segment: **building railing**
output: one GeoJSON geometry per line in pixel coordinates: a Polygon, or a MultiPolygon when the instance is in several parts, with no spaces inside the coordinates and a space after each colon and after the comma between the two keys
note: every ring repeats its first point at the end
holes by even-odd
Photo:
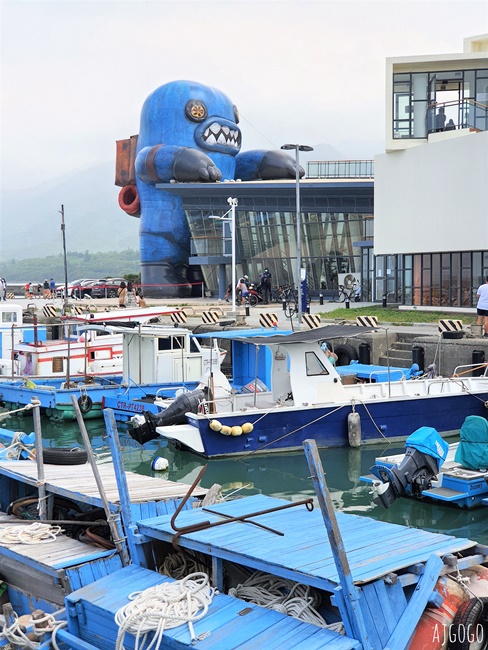
{"type": "Polygon", "coordinates": [[[488,106],[470,99],[447,102],[428,105],[427,124],[428,133],[466,128],[473,129],[477,131],[484,131],[488,130],[488,106]],[[442,107],[446,120],[442,125],[438,120],[439,111],[442,107]]]}
{"type": "Polygon", "coordinates": [[[307,163],[307,178],[374,178],[374,160],[340,160],[338,161],[311,161],[307,163]]]}

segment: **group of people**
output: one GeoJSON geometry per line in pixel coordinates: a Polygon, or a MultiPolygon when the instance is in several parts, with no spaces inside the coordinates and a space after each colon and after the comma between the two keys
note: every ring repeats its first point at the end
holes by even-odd
{"type": "MultiPolygon", "coordinates": [[[[35,283],[27,282],[25,286],[25,298],[30,299],[36,298],[41,299],[52,299],[56,298],[56,286],[55,282],[53,278],[48,281],[46,278],[43,283],[35,283]]],[[[6,284],[5,286],[5,294],[6,292],[6,284]]]]}
{"type": "Polygon", "coordinates": [[[135,305],[140,308],[148,307],[140,288],[135,288],[130,280],[127,283],[122,281],[118,289],[118,304],[119,308],[131,307],[135,305]]]}
{"type": "Polygon", "coordinates": [[[438,112],[435,116],[435,132],[440,132],[450,130],[455,130],[456,127],[453,119],[449,119],[446,125],[446,119],[445,111],[444,107],[439,107],[438,112]]]}
{"type": "MultiPolygon", "coordinates": [[[[259,285],[261,292],[264,304],[269,304],[271,296],[272,284],[272,276],[268,268],[265,268],[261,276],[259,285]]],[[[247,275],[243,275],[239,280],[236,287],[237,292],[240,293],[241,299],[241,304],[244,305],[248,299],[249,293],[249,278],[247,275]]],[[[225,295],[225,299],[228,303],[232,292],[232,284],[229,284],[225,295]]]]}

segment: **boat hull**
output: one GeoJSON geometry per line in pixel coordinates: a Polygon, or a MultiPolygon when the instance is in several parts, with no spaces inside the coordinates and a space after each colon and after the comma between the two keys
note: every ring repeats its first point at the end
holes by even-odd
{"type": "MultiPolygon", "coordinates": [[[[385,441],[398,441],[404,439],[421,426],[430,426],[445,435],[460,428],[468,415],[488,416],[484,403],[488,398],[488,391],[474,395],[468,393],[411,398],[398,398],[382,401],[315,407],[290,408],[280,407],[266,411],[251,411],[215,416],[221,424],[229,427],[242,426],[246,421],[254,425],[251,434],[224,435],[211,429],[209,425],[212,417],[187,414],[188,423],[197,429],[203,450],[191,449],[208,458],[246,454],[252,452],[292,451],[301,448],[303,440],[313,437],[319,447],[339,447],[349,445],[348,416],[354,411],[359,414],[361,429],[361,444],[370,444],[385,441]]],[[[171,434],[170,427],[158,427],[157,432],[174,441],[181,442],[171,434]]]]}

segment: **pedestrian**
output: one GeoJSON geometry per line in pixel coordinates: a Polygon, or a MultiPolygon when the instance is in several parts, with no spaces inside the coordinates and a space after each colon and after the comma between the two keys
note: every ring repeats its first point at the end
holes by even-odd
{"type": "Polygon", "coordinates": [[[232,290],[232,283],[228,283],[230,284],[227,287],[227,289],[224,297],[225,297],[226,302],[229,302],[229,297],[231,296],[232,290]]]}
{"type": "Polygon", "coordinates": [[[31,297],[31,283],[29,282],[28,281],[25,285],[25,298],[27,299],[31,297]]]}
{"type": "Polygon", "coordinates": [[[42,287],[41,283],[38,283],[37,286],[37,293],[36,297],[37,299],[41,299],[41,295],[42,287]]]}
{"type": "Polygon", "coordinates": [[[245,305],[246,302],[248,297],[248,285],[249,279],[247,275],[244,275],[244,276],[240,278],[238,283],[236,289],[241,292],[241,305],[245,305]]]}
{"type": "Polygon", "coordinates": [[[477,305],[477,325],[484,325],[484,330],[483,337],[488,338],[488,275],[485,278],[485,283],[478,288],[477,293],[478,300],[477,305]]]}
{"type": "Polygon", "coordinates": [[[264,303],[269,304],[271,294],[272,284],[272,278],[271,274],[267,268],[265,268],[260,281],[264,303]]]}
{"type": "Polygon", "coordinates": [[[147,307],[147,304],[145,300],[141,290],[139,289],[136,293],[135,299],[136,303],[139,308],[143,308],[147,307]]]}
{"type": "Polygon", "coordinates": [[[127,287],[126,282],[122,281],[118,289],[118,302],[119,308],[125,308],[126,306],[127,292],[127,287]]]}
{"type": "Polygon", "coordinates": [[[51,278],[50,281],[49,285],[50,291],[50,298],[53,299],[56,297],[56,287],[55,282],[53,278],[51,278]]]}
{"type": "Polygon", "coordinates": [[[436,116],[435,117],[435,132],[440,132],[444,130],[444,127],[446,119],[445,111],[444,107],[440,107],[436,116]]]}
{"type": "Polygon", "coordinates": [[[44,279],[43,288],[43,299],[45,299],[45,300],[50,298],[50,291],[49,282],[46,277],[45,281],[44,279]]]}
{"type": "Polygon", "coordinates": [[[6,301],[7,293],[7,285],[6,281],[4,277],[3,276],[0,280],[0,300],[3,298],[4,301],[6,301]]]}
{"type": "Polygon", "coordinates": [[[127,307],[131,307],[133,306],[135,301],[134,288],[132,282],[128,279],[127,286],[127,307]]]}

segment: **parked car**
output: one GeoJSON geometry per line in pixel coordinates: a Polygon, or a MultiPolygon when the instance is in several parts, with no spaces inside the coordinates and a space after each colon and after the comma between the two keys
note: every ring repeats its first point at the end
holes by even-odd
{"type": "MultiPolygon", "coordinates": [[[[74,298],[81,298],[87,295],[87,288],[91,283],[101,282],[97,279],[86,279],[82,278],[69,283],[67,287],[68,291],[68,297],[74,298]]],[[[65,284],[60,284],[56,286],[56,297],[64,297],[65,284]]]]}
{"type": "Polygon", "coordinates": [[[87,289],[89,289],[92,298],[113,298],[118,296],[117,291],[122,281],[127,282],[124,278],[107,278],[109,279],[101,280],[91,284],[87,289]]]}

